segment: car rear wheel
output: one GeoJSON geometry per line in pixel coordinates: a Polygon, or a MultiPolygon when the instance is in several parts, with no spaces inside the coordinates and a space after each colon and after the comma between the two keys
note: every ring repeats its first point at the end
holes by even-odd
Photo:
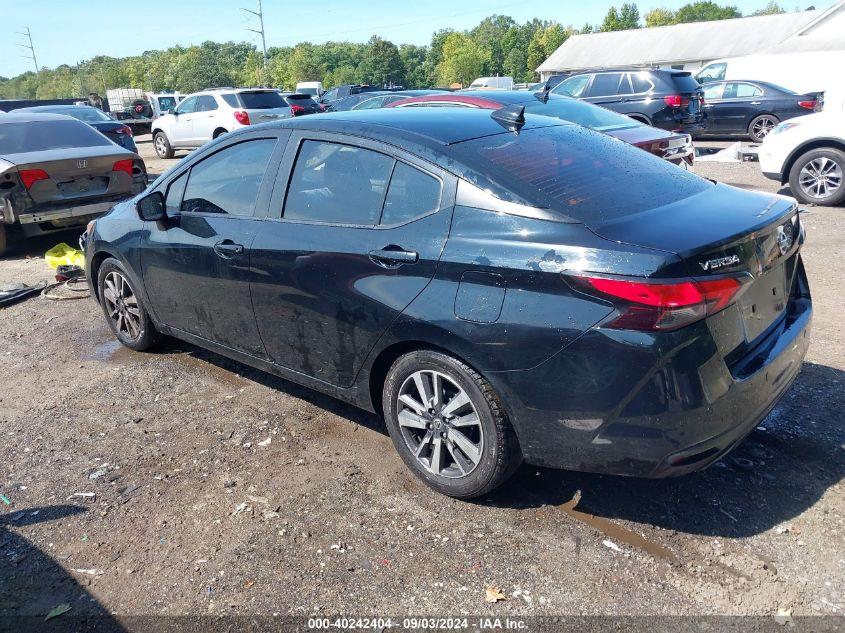
{"type": "Polygon", "coordinates": [[[748,133],[752,140],[756,142],[760,142],[776,127],[779,122],[779,119],[773,115],[764,114],[756,117],[749,123],[748,133]]]}
{"type": "Polygon", "coordinates": [[[174,151],[170,144],[168,139],[164,132],[159,131],[155,133],[153,141],[156,153],[160,158],[165,159],[173,158],[174,154],[174,151]]]}
{"type": "Polygon", "coordinates": [[[5,225],[0,221],[0,256],[4,255],[7,249],[7,233],[5,225]]]}
{"type": "Polygon", "coordinates": [[[845,183],[843,183],[843,172],[845,172],[845,152],[832,148],[818,148],[807,152],[798,158],[792,166],[789,176],[789,183],[791,191],[796,198],[805,203],[827,206],[835,206],[845,202],[845,183]]]}
{"type": "Polygon", "coordinates": [[[158,335],[146,309],[131,283],[126,272],[116,259],[110,258],[103,262],[98,271],[98,288],[101,306],[113,333],[123,345],[137,351],[144,351],[152,347],[157,341],[158,335]]]}
{"type": "Polygon", "coordinates": [[[467,499],[483,495],[502,484],[521,463],[521,455],[515,434],[491,385],[480,375],[461,361],[442,353],[428,350],[410,352],[399,358],[389,370],[383,391],[383,407],[387,427],[394,445],[408,467],[432,488],[448,496],[467,499]]]}

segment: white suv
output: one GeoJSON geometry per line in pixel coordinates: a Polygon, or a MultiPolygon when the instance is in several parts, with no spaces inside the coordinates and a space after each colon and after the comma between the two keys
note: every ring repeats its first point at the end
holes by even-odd
{"type": "Polygon", "coordinates": [[[221,135],[245,126],[293,116],[291,108],[279,91],[271,89],[249,88],[238,89],[220,88],[195,93],[185,97],[175,109],[155,120],[151,130],[156,154],[162,158],[173,158],[174,150],[196,148],[221,135]]]}

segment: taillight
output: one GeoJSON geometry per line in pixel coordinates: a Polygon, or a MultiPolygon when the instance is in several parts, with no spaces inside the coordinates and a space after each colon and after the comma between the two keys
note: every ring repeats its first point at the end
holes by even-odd
{"type": "Polygon", "coordinates": [[[328,106],[327,105],[322,103],[318,103],[318,105],[320,112],[325,112],[328,108],[328,106]]]}
{"type": "Polygon", "coordinates": [[[28,169],[26,170],[20,170],[19,173],[20,178],[27,190],[29,190],[35,182],[49,179],[49,175],[44,170],[38,169],[28,169]]]}
{"type": "Polygon", "coordinates": [[[681,95],[668,95],[663,97],[663,99],[667,106],[672,107],[683,107],[689,105],[689,98],[684,97],[681,95]]]}
{"type": "Polygon", "coordinates": [[[647,331],[664,331],[675,330],[700,320],[729,306],[735,299],[742,286],[740,280],[732,277],[703,280],[686,280],[670,283],[660,283],[593,277],[567,276],[568,280],[578,289],[613,302],[619,312],[618,316],[602,327],[647,331]]]}
{"type": "Polygon", "coordinates": [[[243,125],[250,125],[250,120],[248,112],[240,110],[236,110],[233,114],[237,122],[243,125]]]}
{"type": "Polygon", "coordinates": [[[802,100],[797,102],[799,106],[806,109],[813,110],[816,108],[817,102],[816,100],[802,100]]]}
{"type": "Polygon", "coordinates": [[[122,127],[116,129],[114,133],[126,135],[132,137],[133,135],[132,129],[128,126],[127,125],[123,125],[122,127]]]}
{"type": "Polygon", "coordinates": [[[131,176],[133,175],[133,159],[124,159],[114,163],[112,171],[115,172],[124,172],[131,176]]]}
{"type": "Polygon", "coordinates": [[[295,105],[291,105],[290,107],[291,115],[293,116],[297,116],[305,112],[305,108],[303,106],[295,105]]]}

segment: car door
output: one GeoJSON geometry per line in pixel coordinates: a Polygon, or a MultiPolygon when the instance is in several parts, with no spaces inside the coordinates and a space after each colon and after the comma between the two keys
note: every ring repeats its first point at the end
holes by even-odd
{"type": "Polygon", "coordinates": [[[591,103],[616,111],[621,111],[625,109],[621,107],[624,98],[619,93],[630,95],[631,93],[630,83],[627,73],[615,72],[609,72],[607,73],[596,73],[587,91],[585,100],[591,103]]]}
{"type": "Polygon", "coordinates": [[[763,112],[762,103],[762,90],[755,85],[749,83],[736,81],[725,82],[721,97],[714,107],[715,116],[719,122],[717,130],[728,133],[745,133],[751,119],[763,112]]]}
{"type": "Polygon", "coordinates": [[[193,119],[197,105],[197,95],[185,98],[175,109],[171,127],[168,136],[172,146],[185,147],[194,147],[193,134],[193,119]]]}
{"type": "Polygon", "coordinates": [[[722,128],[718,127],[724,123],[719,115],[719,107],[724,86],[724,83],[711,83],[703,86],[704,98],[704,111],[706,118],[706,132],[718,132],[722,128]]]}
{"type": "Polygon", "coordinates": [[[551,93],[580,99],[584,97],[592,75],[588,73],[573,76],[563,81],[550,91],[551,93]]]}
{"type": "Polygon", "coordinates": [[[396,148],[352,137],[302,132],[293,135],[282,163],[267,218],[254,243],[251,265],[256,274],[251,290],[259,331],[270,359],[282,366],[337,386],[349,386],[381,334],[432,279],[448,235],[457,183],[452,176],[396,148]]]}
{"type": "Polygon", "coordinates": [[[259,224],[258,220],[266,214],[267,203],[272,189],[272,179],[264,176],[278,167],[279,137],[274,130],[238,137],[169,177],[160,190],[166,195],[167,218],[159,222],[147,222],[142,240],[142,275],[155,314],[167,326],[255,356],[264,357],[264,350],[256,325],[250,297],[250,249],[259,224]]]}
{"type": "Polygon", "coordinates": [[[196,111],[192,118],[193,128],[192,137],[197,145],[201,145],[209,141],[213,138],[213,133],[217,127],[218,116],[218,103],[213,95],[201,95],[197,98],[196,111]]]}

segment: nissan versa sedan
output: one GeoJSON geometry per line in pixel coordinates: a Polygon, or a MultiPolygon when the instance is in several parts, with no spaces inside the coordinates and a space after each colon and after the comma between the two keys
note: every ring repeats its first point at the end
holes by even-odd
{"type": "Polygon", "coordinates": [[[84,239],[88,281],[116,338],[134,350],[147,350],[162,335],[175,336],[383,415],[394,446],[410,470],[439,492],[462,498],[481,496],[505,481],[521,461],[566,469],[648,477],[679,475],[706,467],[736,446],[775,405],[797,376],[809,341],[812,306],[800,251],[805,235],[793,200],[714,184],[616,139],[571,123],[510,108],[495,110],[440,108],[382,109],[286,120],[236,131],[198,150],[156,181],[151,189],[90,224],[84,239]]]}

